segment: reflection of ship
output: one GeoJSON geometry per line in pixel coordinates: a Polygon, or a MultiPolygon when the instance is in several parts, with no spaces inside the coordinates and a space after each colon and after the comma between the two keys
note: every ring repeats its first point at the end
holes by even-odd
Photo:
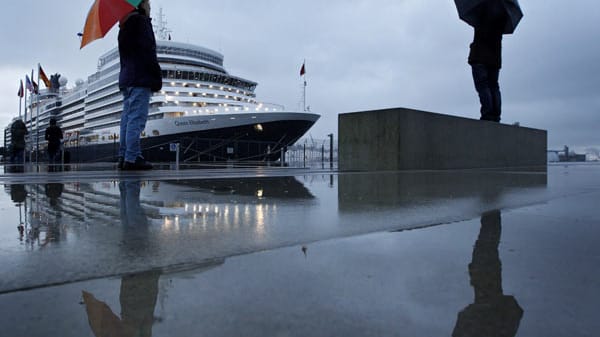
{"type": "MultiPolygon", "coordinates": [[[[263,178],[234,179],[195,180],[172,182],[141,182],[139,203],[150,224],[169,229],[173,224],[194,226],[198,225],[216,227],[227,225],[250,225],[258,223],[255,218],[266,218],[269,212],[275,212],[278,204],[288,199],[315,199],[310,191],[294,177],[267,177],[263,178]],[[231,202],[234,195],[235,202],[231,202]]],[[[23,195],[28,194],[28,198],[24,202],[25,207],[29,210],[25,216],[25,223],[29,225],[41,226],[41,231],[45,232],[68,223],[77,225],[92,222],[107,225],[111,225],[120,221],[121,198],[118,181],[85,184],[81,183],[68,183],[57,187],[52,184],[42,185],[27,185],[23,187],[23,195]],[[61,193],[57,196],[58,187],[61,193]]]]}
{"type": "Polygon", "coordinates": [[[244,196],[256,196],[264,198],[304,198],[309,199],[314,197],[308,189],[294,177],[265,177],[263,178],[229,179],[193,180],[180,180],[172,183],[174,184],[187,186],[191,188],[210,192],[216,194],[232,194],[244,196]]]}
{"type": "MultiPolygon", "coordinates": [[[[160,35],[157,41],[157,52],[163,75],[163,89],[151,98],[148,121],[141,140],[144,156],[151,161],[175,161],[175,153],[170,151],[170,144],[179,142],[181,150],[180,159],[186,161],[250,160],[254,161],[277,160],[284,151],[305,133],[320,118],[317,114],[305,112],[292,112],[279,105],[258,102],[255,93],[257,83],[229,74],[223,66],[224,57],[220,53],[199,46],[171,41],[160,35]]],[[[118,87],[118,78],[120,69],[118,49],[114,49],[99,57],[98,70],[85,81],[78,81],[73,89],[66,89],[66,79],[53,76],[51,89],[40,90],[39,103],[34,97],[33,104],[28,105],[25,121],[29,129],[34,131],[39,127],[40,133],[30,132],[28,149],[44,148],[46,143],[43,135],[50,118],[55,118],[63,129],[66,142],[65,146],[72,162],[112,161],[117,157],[122,97],[118,87]]],[[[10,126],[5,131],[5,146],[10,144],[10,126]]]]}

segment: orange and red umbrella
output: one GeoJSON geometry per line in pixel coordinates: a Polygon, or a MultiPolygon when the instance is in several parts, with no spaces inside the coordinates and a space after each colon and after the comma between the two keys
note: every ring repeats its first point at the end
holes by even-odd
{"type": "Polygon", "coordinates": [[[95,0],[88,14],[84,28],[81,41],[81,48],[93,41],[104,37],[117,22],[134,9],[143,1],[141,0],[95,0]]]}

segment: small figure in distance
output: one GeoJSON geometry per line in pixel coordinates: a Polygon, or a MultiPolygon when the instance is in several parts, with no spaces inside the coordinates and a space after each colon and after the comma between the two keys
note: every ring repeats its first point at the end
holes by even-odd
{"type": "Polygon", "coordinates": [[[501,96],[498,82],[500,69],[502,64],[501,60],[502,38],[504,29],[508,19],[508,15],[503,5],[501,0],[486,0],[480,7],[481,23],[474,28],[474,39],[470,46],[470,51],[468,62],[472,68],[472,74],[476,90],[477,90],[481,106],[481,120],[500,122],[501,110],[501,96]]]}
{"type": "Polygon", "coordinates": [[[56,118],[50,118],[49,125],[45,132],[45,138],[48,142],[48,146],[47,149],[49,166],[48,169],[50,171],[54,171],[56,167],[54,166],[61,161],[60,158],[61,143],[63,138],[63,133],[61,129],[57,124],[56,118]]]}
{"type": "MultiPolygon", "coordinates": [[[[11,126],[11,155],[10,157],[12,165],[24,165],[25,140],[25,137],[28,132],[27,128],[25,124],[21,118],[19,118],[13,122],[11,126]]],[[[23,172],[22,166],[13,167],[15,172],[23,172]]]]}
{"type": "Polygon", "coordinates": [[[120,59],[120,68],[119,86],[124,97],[120,128],[120,142],[118,168],[124,170],[151,170],[153,166],[142,157],[140,136],[145,127],[149,111],[149,103],[152,93],[159,91],[162,87],[162,75],[156,52],[156,43],[150,17],[150,0],[143,0],[137,8],[121,19],[118,40],[120,59]]]}

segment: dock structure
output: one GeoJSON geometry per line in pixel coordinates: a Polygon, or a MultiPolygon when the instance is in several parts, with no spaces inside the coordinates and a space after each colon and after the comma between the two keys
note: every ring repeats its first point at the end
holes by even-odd
{"type": "Polygon", "coordinates": [[[396,170],[423,170],[489,168],[545,167],[547,163],[547,131],[514,125],[510,125],[403,108],[347,113],[340,114],[338,118],[339,150],[339,169],[347,171],[396,170]]]}

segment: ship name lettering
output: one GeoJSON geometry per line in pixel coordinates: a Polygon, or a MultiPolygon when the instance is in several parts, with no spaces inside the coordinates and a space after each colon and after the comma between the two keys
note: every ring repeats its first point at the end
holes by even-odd
{"type": "Polygon", "coordinates": [[[180,127],[178,126],[183,126],[198,125],[209,124],[209,121],[207,120],[189,120],[187,121],[176,121],[174,122],[175,126],[180,127]]]}

